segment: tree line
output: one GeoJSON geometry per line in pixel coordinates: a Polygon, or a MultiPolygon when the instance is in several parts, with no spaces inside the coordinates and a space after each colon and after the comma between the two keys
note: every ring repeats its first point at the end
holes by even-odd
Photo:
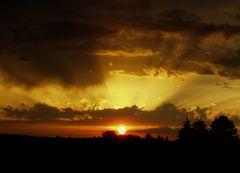
{"type": "MultiPolygon", "coordinates": [[[[188,144],[207,144],[211,143],[226,144],[239,143],[239,137],[237,133],[237,128],[234,124],[234,122],[230,120],[227,116],[223,115],[222,115],[215,117],[215,118],[209,126],[206,123],[206,122],[200,119],[195,120],[192,124],[189,119],[187,117],[182,126],[178,132],[177,138],[175,142],[179,143],[188,144]]],[[[142,139],[138,136],[132,135],[118,136],[115,131],[107,131],[103,132],[102,137],[105,139],[117,140],[121,139],[134,140],[138,140],[142,139]]],[[[168,142],[168,137],[164,138],[159,135],[157,138],[152,137],[151,134],[146,134],[144,140],[149,141],[157,141],[168,142]]]]}
{"type": "Polygon", "coordinates": [[[239,137],[237,133],[237,129],[233,121],[231,121],[228,117],[224,115],[220,115],[220,116],[215,117],[214,122],[213,120],[209,127],[207,125],[203,120],[196,120],[192,125],[188,118],[183,122],[183,126],[179,131],[179,133],[177,137],[177,141],[185,143],[222,143],[220,144],[229,143],[234,143],[239,141],[239,137]]]}

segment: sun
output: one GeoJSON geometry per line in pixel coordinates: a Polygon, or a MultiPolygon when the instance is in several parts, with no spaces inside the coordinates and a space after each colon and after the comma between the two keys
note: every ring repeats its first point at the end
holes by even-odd
{"type": "Polygon", "coordinates": [[[117,129],[118,133],[121,135],[122,135],[126,134],[127,130],[125,126],[119,126],[117,129]]]}

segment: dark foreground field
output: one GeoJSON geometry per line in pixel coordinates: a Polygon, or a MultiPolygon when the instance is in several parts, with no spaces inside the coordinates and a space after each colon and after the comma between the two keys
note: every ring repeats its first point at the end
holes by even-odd
{"type": "Polygon", "coordinates": [[[47,163],[54,166],[56,161],[58,167],[60,167],[70,163],[73,166],[82,166],[91,165],[88,169],[94,169],[94,166],[101,164],[102,168],[112,166],[119,167],[119,169],[126,166],[132,166],[136,165],[138,169],[147,166],[162,168],[166,167],[170,170],[174,170],[175,168],[182,169],[189,166],[195,166],[197,169],[213,167],[219,169],[222,167],[227,167],[232,168],[238,165],[240,155],[240,145],[236,143],[234,144],[218,144],[214,143],[202,144],[198,143],[192,144],[185,144],[174,141],[168,141],[156,139],[145,139],[124,136],[113,138],[87,138],[82,139],[72,138],[62,138],[58,137],[54,138],[42,137],[36,137],[12,135],[0,135],[1,157],[5,161],[12,163],[23,163],[27,164],[32,163],[39,166],[43,166],[47,163]],[[233,165],[230,167],[227,165],[233,165]]]}
{"type": "MultiPolygon", "coordinates": [[[[176,141],[170,141],[166,138],[159,136],[155,138],[148,134],[143,138],[131,134],[125,135],[117,135],[115,131],[107,131],[103,132],[102,137],[88,138],[36,137],[16,135],[0,135],[0,160],[1,167],[9,164],[7,173],[12,168],[23,168],[24,170],[30,166],[35,166],[31,172],[50,166],[54,168],[53,172],[62,167],[67,167],[69,173],[69,169],[74,168],[79,172],[104,172],[107,170],[114,172],[121,170],[121,172],[129,172],[129,168],[133,168],[131,172],[143,172],[143,168],[149,172],[203,172],[219,172],[239,172],[240,154],[240,140],[237,133],[237,129],[232,122],[225,116],[218,116],[213,122],[209,129],[202,120],[198,120],[192,125],[187,118],[179,132],[176,141]]],[[[48,168],[41,172],[49,172],[48,168]]]]}

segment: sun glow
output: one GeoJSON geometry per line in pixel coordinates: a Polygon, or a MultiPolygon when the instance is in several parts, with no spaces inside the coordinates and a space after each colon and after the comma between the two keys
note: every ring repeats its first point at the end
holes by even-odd
{"type": "Polygon", "coordinates": [[[119,126],[117,129],[118,133],[121,135],[122,135],[126,134],[127,130],[125,126],[119,126]]]}

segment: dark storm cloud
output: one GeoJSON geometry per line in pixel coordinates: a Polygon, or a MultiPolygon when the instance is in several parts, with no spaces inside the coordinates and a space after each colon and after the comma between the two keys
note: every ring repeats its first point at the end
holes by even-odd
{"type": "Polygon", "coordinates": [[[106,37],[113,33],[113,30],[105,28],[104,26],[98,26],[81,23],[66,21],[59,22],[56,22],[40,24],[36,27],[32,26],[28,27],[28,26],[18,29],[13,33],[9,33],[9,35],[14,35],[14,40],[2,40],[2,47],[8,47],[2,51],[1,60],[1,67],[10,79],[16,82],[23,83],[29,86],[36,85],[47,80],[58,80],[66,85],[87,85],[91,84],[102,83],[104,76],[101,66],[97,58],[91,54],[100,43],[99,38],[106,37]]]}
{"type": "Polygon", "coordinates": [[[73,0],[69,1],[59,0],[48,1],[44,0],[11,0],[0,2],[1,9],[0,14],[1,27],[0,32],[0,69],[7,81],[31,87],[47,83],[58,82],[66,86],[87,86],[103,83],[108,74],[109,70],[121,70],[131,74],[144,75],[144,69],[148,68],[157,70],[162,69],[174,73],[194,72],[200,74],[216,74],[229,77],[240,78],[238,71],[240,65],[238,61],[239,55],[236,45],[230,45],[226,48],[209,49],[202,46],[202,41],[217,33],[222,34],[226,41],[239,38],[240,28],[239,24],[233,23],[223,18],[227,14],[238,20],[237,10],[240,4],[237,0],[224,1],[194,1],[186,0],[182,1],[130,0],[105,0],[101,1],[95,0],[73,0]],[[95,55],[97,51],[106,50],[117,51],[122,50],[130,53],[139,50],[151,50],[154,54],[144,58],[136,55],[135,59],[122,56],[109,61],[111,57],[95,55]],[[181,36],[177,39],[164,36],[167,33],[171,35],[177,34],[181,36]],[[223,6],[234,12],[223,13],[223,6]],[[131,32],[124,36],[119,36],[120,31],[131,32]],[[113,69],[108,68],[109,62],[113,63],[113,69]],[[143,33],[143,36],[135,37],[138,32],[143,33]],[[179,46],[183,46],[179,53],[179,46]]]}
{"type": "Polygon", "coordinates": [[[83,111],[75,110],[71,108],[66,108],[62,109],[58,108],[42,103],[38,103],[29,108],[14,108],[10,106],[6,107],[2,109],[2,115],[6,117],[10,117],[15,118],[19,120],[27,120],[31,122],[38,121],[44,121],[48,122],[57,121],[69,121],[83,123],[89,124],[87,123],[94,124],[104,122],[109,122],[121,117],[122,115],[125,116],[121,118],[129,118],[134,117],[142,111],[135,106],[131,107],[128,107],[120,109],[113,109],[95,110],[91,110],[83,111]]]}
{"type": "Polygon", "coordinates": [[[39,104],[35,104],[32,108],[26,109],[15,109],[9,106],[10,107],[3,108],[3,112],[5,112],[4,114],[8,117],[13,117],[19,119],[23,119],[33,121],[52,121],[65,116],[69,118],[70,119],[73,117],[72,112],[74,112],[70,109],[67,109],[61,110],[55,107],[50,106],[45,104],[37,103],[39,104]]]}
{"type": "MultiPolygon", "coordinates": [[[[239,50],[234,47],[239,45],[232,45],[231,46],[229,42],[228,48],[224,48],[224,44],[222,50],[220,47],[211,50],[207,47],[203,47],[202,44],[205,39],[209,39],[214,34],[222,34],[226,42],[230,39],[234,37],[235,40],[239,39],[240,35],[240,25],[233,25],[226,22],[221,24],[210,23],[204,22],[201,18],[194,14],[181,10],[174,9],[174,10],[165,11],[159,14],[156,20],[151,23],[146,30],[157,31],[180,34],[183,38],[181,39],[169,41],[172,40],[168,38],[167,40],[162,39],[162,42],[164,42],[164,49],[161,57],[156,57],[158,63],[154,63],[150,66],[156,69],[161,68],[172,71],[185,72],[194,72],[199,74],[208,75],[216,74],[232,78],[239,78],[239,74],[237,69],[240,68],[239,60],[240,58],[239,54],[239,50]],[[183,47],[181,51],[176,53],[175,51],[179,48],[179,45],[183,47]],[[212,66],[218,68],[218,72],[214,72],[212,66]]],[[[154,43],[159,45],[159,41],[154,43]]]]}
{"type": "Polygon", "coordinates": [[[195,118],[198,118],[206,120],[207,118],[208,108],[197,108],[192,110],[188,110],[184,108],[179,108],[174,105],[169,103],[165,103],[156,108],[155,110],[149,111],[142,110],[135,106],[118,109],[89,110],[84,111],[76,110],[70,108],[66,108],[62,109],[51,106],[42,103],[38,103],[30,107],[18,108],[14,108],[10,106],[2,108],[2,116],[4,117],[13,118],[21,122],[23,120],[31,122],[54,122],[77,123],[85,125],[110,124],[115,122],[122,121],[145,124],[166,125],[177,125],[183,121],[188,117],[192,120],[195,118]]]}
{"type": "Polygon", "coordinates": [[[240,14],[233,14],[229,12],[223,11],[223,14],[231,18],[236,20],[240,20],[240,14]]]}
{"type": "Polygon", "coordinates": [[[77,15],[74,6],[76,2],[68,3],[61,1],[38,1],[34,2],[26,0],[27,1],[1,2],[3,9],[0,16],[2,25],[0,32],[1,39],[0,44],[0,67],[8,81],[15,82],[29,86],[33,86],[48,82],[59,82],[65,85],[76,85],[85,86],[102,83],[106,75],[97,57],[93,55],[94,51],[101,45],[101,39],[109,37],[116,32],[116,30],[101,24],[89,23],[81,21],[81,15],[77,15]]]}
{"type": "Polygon", "coordinates": [[[188,35],[188,34],[196,36],[202,38],[212,33],[219,32],[223,32],[224,36],[229,37],[233,35],[238,34],[240,33],[240,26],[238,26],[227,24],[219,25],[212,23],[208,23],[204,22],[201,18],[196,15],[182,10],[176,9],[173,10],[165,11],[158,16],[155,27],[160,30],[166,31],[169,32],[182,32],[188,35]]]}

